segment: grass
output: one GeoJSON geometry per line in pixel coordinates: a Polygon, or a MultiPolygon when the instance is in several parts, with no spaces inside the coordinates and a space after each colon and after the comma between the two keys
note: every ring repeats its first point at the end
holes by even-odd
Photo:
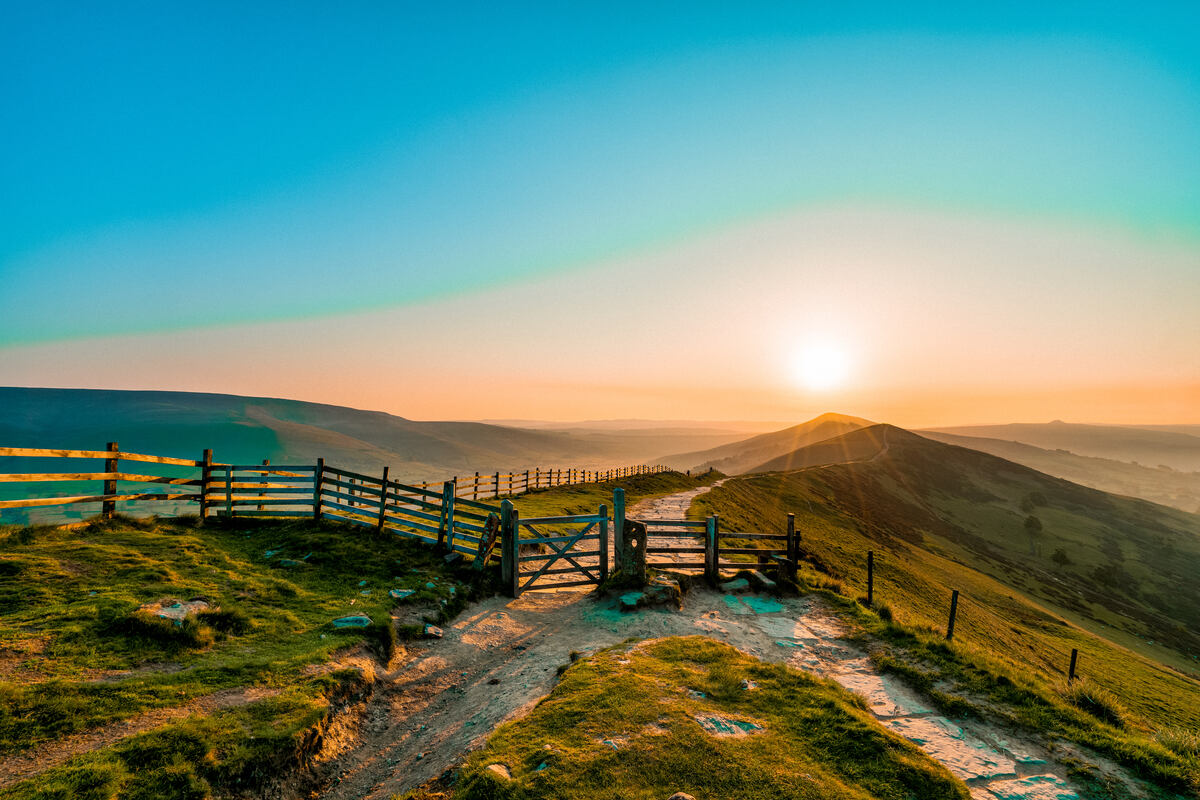
{"type": "Polygon", "coordinates": [[[483,749],[471,755],[460,774],[452,795],[459,800],[622,797],[660,800],[679,790],[709,800],[757,797],[844,799],[968,798],[967,788],[913,745],[875,724],[860,698],[831,683],[799,671],[758,661],[727,645],[697,636],[621,645],[579,660],[565,670],[558,687],[525,718],[499,727],[483,749]],[[743,736],[719,736],[705,730],[698,718],[727,731],[750,730],[743,736]],[[511,781],[498,779],[487,767],[499,763],[511,770],[511,781]]]}
{"type": "MultiPolygon", "coordinates": [[[[800,576],[804,588],[832,590],[831,596],[858,622],[880,668],[901,674],[951,715],[982,715],[1000,719],[1051,739],[1059,738],[1085,745],[1130,768],[1134,773],[1174,792],[1200,792],[1200,759],[1174,751],[1153,740],[1154,730],[1174,726],[1190,731],[1200,726],[1200,683],[1078,627],[1020,590],[924,546],[931,541],[890,535],[831,502],[818,470],[801,473],[752,475],[734,479],[698,499],[705,512],[717,511],[728,529],[781,531],[788,511],[795,512],[806,562],[800,576]],[[1072,704],[1055,689],[1063,684],[1072,647],[1080,650],[1080,669],[1091,689],[1106,689],[1123,710],[1119,727],[1072,704]],[[890,621],[848,599],[865,593],[865,557],[867,549],[875,550],[875,606],[886,606],[890,621]],[[951,589],[961,590],[954,642],[945,642],[944,633],[951,589]]],[[[1099,705],[1090,709],[1103,717],[1099,705]]]]}
{"type": "Polygon", "coordinates": [[[487,581],[469,569],[451,567],[429,546],[367,529],[306,520],[264,521],[139,520],[120,518],[72,528],[10,528],[0,531],[0,667],[0,754],[15,753],[156,708],[178,706],[222,689],[259,686],[277,693],[271,698],[169,726],[77,760],[15,790],[17,797],[79,796],[85,783],[111,787],[105,797],[190,797],[196,787],[230,786],[288,756],[329,706],[329,696],[352,677],[314,673],[310,666],[327,664],[339,649],[365,641],[386,658],[396,644],[390,588],[411,588],[414,612],[439,622],[456,614],[474,594],[488,590],[487,581]],[[141,605],[165,598],[185,600],[200,597],[212,608],[179,624],[139,610],[141,605]],[[334,630],[331,620],[348,614],[366,614],[374,623],[367,630],[334,630]],[[177,781],[179,790],[141,788],[146,781],[177,781]],[[156,760],[137,750],[152,745],[167,754],[156,760]]]}

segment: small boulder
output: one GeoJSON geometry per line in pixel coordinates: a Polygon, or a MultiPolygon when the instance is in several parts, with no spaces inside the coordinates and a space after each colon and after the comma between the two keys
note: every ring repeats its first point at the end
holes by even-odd
{"type": "Polygon", "coordinates": [[[401,589],[397,588],[389,591],[389,595],[396,600],[404,600],[415,594],[415,590],[407,589],[401,589]]]}
{"type": "Polygon", "coordinates": [[[727,593],[738,593],[746,591],[750,588],[749,580],[743,578],[737,578],[720,584],[720,591],[727,593]]]}
{"type": "Polygon", "coordinates": [[[430,638],[439,639],[443,637],[444,631],[439,627],[429,624],[425,624],[423,634],[425,638],[430,638]]]}
{"type": "Polygon", "coordinates": [[[758,588],[765,591],[774,591],[777,587],[777,582],[758,571],[753,571],[750,576],[758,588]]]}
{"type": "Polygon", "coordinates": [[[669,797],[668,800],[696,800],[696,798],[689,794],[681,792],[676,792],[669,797]]]}
{"type": "Polygon", "coordinates": [[[366,615],[358,614],[360,615],[351,615],[335,619],[331,621],[331,625],[336,629],[356,629],[367,628],[372,624],[372,620],[366,615]]]}
{"type": "Polygon", "coordinates": [[[644,596],[643,592],[634,591],[624,593],[620,596],[619,601],[620,607],[622,611],[632,611],[637,609],[642,603],[644,596]]]}
{"type": "Polygon", "coordinates": [[[180,625],[188,617],[210,609],[208,601],[202,598],[197,598],[187,601],[181,601],[169,598],[165,598],[160,600],[144,604],[138,608],[138,611],[173,621],[176,625],[180,625]]]}
{"type": "Polygon", "coordinates": [[[485,768],[485,771],[504,781],[508,781],[511,780],[511,774],[509,768],[505,765],[497,763],[489,765],[485,768]]]}

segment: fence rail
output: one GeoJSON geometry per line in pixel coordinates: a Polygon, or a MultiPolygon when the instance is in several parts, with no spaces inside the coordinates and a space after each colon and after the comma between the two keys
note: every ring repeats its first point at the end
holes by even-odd
{"type": "Polygon", "coordinates": [[[422,500],[440,508],[447,498],[445,484],[450,482],[455,505],[470,509],[456,525],[455,534],[480,534],[488,514],[496,512],[497,506],[481,502],[555,486],[602,482],[667,471],[665,466],[636,465],[603,470],[572,468],[536,468],[524,471],[479,473],[469,476],[454,476],[448,481],[408,485],[388,480],[386,467],[381,475],[370,475],[331,466],[325,467],[317,488],[318,465],[225,464],[214,461],[211,450],[205,450],[199,460],[121,451],[115,441],[102,450],[12,447],[0,447],[0,458],[104,460],[102,469],[68,471],[18,472],[0,474],[0,484],[34,484],[45,488],[28,492],[22,497],[0,497],[0,510],[100,504],[102,517],[111,517],[118,504],[160,503],[195,504],[199,514],[279,516],[307,511],[321,517],[320,504],[328,500],[332,513],[344,511],[354,515],[368,504],[377,505],[385,481],[390,493],[383,516],[419,519],[422,500]],[[188,474],[146,474],[143,470],[121,471],[121,461],[185,469],[188,474]],[[56,496],[33,496],[47,493],[55,483],[68,487],[56,496]],[[100,484],[89,492],[88,482],[100,484]],[[164,487],[155,492],[147,484],[164,487]]]}

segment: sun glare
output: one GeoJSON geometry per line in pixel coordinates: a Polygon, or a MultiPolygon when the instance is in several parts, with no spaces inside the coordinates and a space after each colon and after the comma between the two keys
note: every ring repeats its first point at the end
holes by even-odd
{"type": "Polygon", "coordinates": [[[814,391],[827,391],[841,387],[848,378],[850,371],[850,360],[844,349],[832,343],[823,342],[807,344],[799,353],[795,365],[795,375],[799,384],[805,388],[814,391]]]}

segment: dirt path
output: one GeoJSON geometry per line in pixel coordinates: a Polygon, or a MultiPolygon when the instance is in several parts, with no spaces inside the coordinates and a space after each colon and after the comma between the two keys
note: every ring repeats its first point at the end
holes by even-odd
{"type": "Polygon", "coordinates": [[[29,752],[0,759],[0,789],[4,789],[26,779],[63,764],[77,755],[110,746],[123,739],[196,714],[206,714],[218,710],[243,705],[277,695],[279,689],[253,688],[235,688],[212,693],[181,706],[154,709],[128,719],[58,740],[41,744],[29,752]]]}
{"type": "MultiPolygon", "coordinates": [[[[941,716],[897,680],[876,673],[865,653],[846,639],[844,623],[816,597],[775,599],[752,595],[728,595],[699,588],[686,595],[684,610],[617,611],[614,599],[598,600],[581,591],[529,592],[516,600],[495,597],[474,607],[446,629],[444,638],[412,650],[403,664],[381,675],[380,687],[364,714],[364,722],[343,753],[326,766],[332,783],[324,798],[383,798],[415,788],[456,765],[500,723],[521,716],[555,686],[557,667],[569,662],[572,650],[586,654],[628,639],[702,634],[728,643],[756,657],[820,674],[864,695],[874,716],[886,727],[912,741],[967,783],[975,800],[1078,800],[1078,791],[1066,779],[1066,771],[1042,747],[983,722],[956,722],[941,716]]],[[[639,503],[629,515],[636,518],[682,518],[696,491],[639,503]]]]}

